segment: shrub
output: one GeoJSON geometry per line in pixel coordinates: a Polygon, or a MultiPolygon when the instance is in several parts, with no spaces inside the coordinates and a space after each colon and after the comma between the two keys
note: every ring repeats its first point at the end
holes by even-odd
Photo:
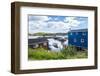
{"type": "Polygon", "coordinates": [[[68,45],[70,46],[68,46],[62,50],[58,52],[51,51],[45,48],[41,48],[43,47],[33,49],[31,48],[28,49],[28,56],[29,60],[51,60],[54,59],[52,60],[65,59],[70,59],[83,58],[87,58],[88,55],[86,54],[88,54],[87,51],[77,51],[77,48],[74,46],[68,45]]]}
{"type": "Polygon", "coordinates": [[[29,51],[28,50],[28,55],[29,59],[36,60],[36,59],[41,60],[45,60],[45,59],[47,60],[50,59],[48,60],[53,59],[64,59],[64,55],[60,52],[54,52],[49,50],[48,52],[46,49],[42,48],[37,48],[35,49],[28,49],[29,51]]]}
{"type": "Polygon", "coordinates": [[[68,47],[60,51],[66,56],[72,56],[76,55],[77,51],[77,48],[74,46],[68,45],[70,46],[66,46],[68,47]]]}

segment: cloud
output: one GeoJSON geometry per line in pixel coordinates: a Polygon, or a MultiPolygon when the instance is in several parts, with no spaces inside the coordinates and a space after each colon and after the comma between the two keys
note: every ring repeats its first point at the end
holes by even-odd
{"type": "Polygon", "coordinates": [[[40,32],[40,30],[45,32],[49,32],[47,31],[52,32],[54,31],[57,32],[55,31],[60,32],[62,30],[63,31],[68,29],[70,27],[66,25],[67,24],[61,21],[56,22],[54,21],[47,22],[41,21],[40,22],[36,21],[30,21],[29,24],[29,29],[30,31],[28,32],[33,32],[33,33],[37,30],[39,30],[40,32]]]}
{"type": "Polygon", "coordinates": [[[29,16],[29,21],[48,21],[49,20],[48,16],[29,16]]]}
{"type": "Polygon", "coordinates": [[[40,21],[29,21],[29,32],[32,33],[33,33],[37,30],[42,30],[46,24],[46,22],[40,21]]]}
{"type": "MultiPolygon", "coordinates": [[[[75,18],[77,17],[65,17],[64,20],[54,21],[52,17],[46,16],[29,16],[29,33],[40,32],[68,32],[69,28],[74,27],[75,27],[79,26],[80,22],[76,19],[75,18]]],[[[55,18],[56,20],[58,19],[56,18],[55,18]]]]}
{"type": "Polygon", "coordinates": [[[44,22],[49,20],[48,17],[49,16],[29,16],[29,33],[33,33],[37,30],[39,30],[43,29],[43,27],[46,23],[44,22]]]}
{"type": "Polygon", "coordinates": [[[60,29],[58,30],[62,29],[60,30],[67,29],[69,28],[69,26],[67,26],[65,22],[59,21],[58,22],[52,21],[53,22],[48,22],[47,28],[48,27],[54,29],[60,29]]]}
{"type": "Polygon", "coordinates": [[[29,27],[35,29],[39,29],[40,27],[39,22],[33,21],[29,21],[29,27]]]}
{"type": "Polygon", "coordinates": [[[66,22],[69,27],[75,27],[79,26],[80,22],[74,18],[77,18],[75,17],[66,17],[64,21],[65,22],[66,22]]]}
{"type": "Polygon", "coordinates": [[[55,21],[59,20],[59,18],[54,18],[55,21]]]}

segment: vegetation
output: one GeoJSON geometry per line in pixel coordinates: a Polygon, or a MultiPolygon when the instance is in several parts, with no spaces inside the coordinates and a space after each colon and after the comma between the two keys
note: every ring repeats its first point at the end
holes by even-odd
{"type": "Polygon", "coordinates": [[[60,51],[64,54],[63,55],[67,56],[65,55],[69,56],[73,56],[76,55],[77,51],[77,48],[74,46],[68,46],[68,47],[60,51]]]}
{"type": "Polygon", "coordinates": [[[35,33],[34,35],[39,36],[43,36],[47,34],[48,33],[41,32],[37,32],[39,33],[35,33]]]}
{"type": "Polygon", "coordinates": [[[87,58],[87,51],[86,50],[84,51],[80,50],[82,51],[76,50],[78,49],[74,46],[68,46],[68,47],[64,49],[59,52],[54,52],[41,47],[42,48],[34,48],[36,49],[29,48],[28,51],[28,56],[29,60],[51,60],[54,59],[52,60],[63,59],[72,59],[83,58],[87,58]]]}
{"type": "Polygon", "coordinates": [[[40,32],[36,32],[38,33],[30,34],[30,33],[27,35],[32,36],[48,36],[53,35],[51,36],[58,35],[67,35],[67,33],[52,33],[40,32]]]}

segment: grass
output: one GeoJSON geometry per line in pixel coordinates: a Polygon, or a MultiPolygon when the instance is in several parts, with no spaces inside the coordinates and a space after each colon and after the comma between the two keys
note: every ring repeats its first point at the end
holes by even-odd
{"type": "Polygon", "coordinates": [[[28,51],[28,56],[29,60],[52,60],[65,59],[76,59],[83,58],[87,58],[87,51],[77,51],[76,47],[72,46],[68,46],[68,47],[64,49],[59,52],[54,52],[47,49],[40,47],[42,48],[34,48],[36,49],[29,48],[28,51]]]}

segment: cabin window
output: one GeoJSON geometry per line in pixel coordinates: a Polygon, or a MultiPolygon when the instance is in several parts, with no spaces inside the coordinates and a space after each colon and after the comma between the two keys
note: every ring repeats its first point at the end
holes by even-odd
{"type": "Polygon", "coordinates": [[[73,33],[70,33],[71,36],[73,33]]]}
{"type": "Polygon", "coordinates": [[[86,33],[82,33],[82,35],[86,35],[86,33]]]}
{"type": "Polygon", "coordinates": [[[75,37],[74,42],[77,42],[76,38],[75,37]]]}
{"type": "Polygon", "coordinates": [[[84,43],[84,39],[81,39],[81,43],[84,43]]]}
{"type": "Polygon", "coordinates": [[[76,35],[78,35],[78,32],[76,32],[76,35]]]}

